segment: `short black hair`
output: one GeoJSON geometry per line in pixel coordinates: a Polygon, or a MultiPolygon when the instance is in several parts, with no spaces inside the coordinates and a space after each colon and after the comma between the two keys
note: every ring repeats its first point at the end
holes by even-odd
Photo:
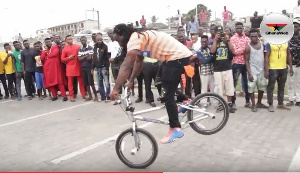
{"type": "Polygon", "coordinates": [[[100,32],[99,32],[95,35],[99,35],[103,36],[104,35],[100,32]]]}
{"type": "Polygon", "coordinates": [[[14,40],[13,45],[17,43],[21,43],[19,41],[15,41],[14,40]]]}
{"type": "Polygon", "coordinates": [[[9,43],[5,43],[4,46],[4,47],[9,46],[11,45],[9,43]]]}
{"type": "Polygon", "coordinates": [[[80,40],[85,38],[86,39],[88,38],[86,36],[82,36],[80,39],[80,40]]]}
{"type": "Polygon", "coordinates": [[[42,44],[38,41],[34,43],[34,45],[38,45],[42,44]]]}
{"type": "Polygon", "coordinates": [[[50,40],[52,39],[49,38],[45,38],[45,41],[50,40]]]}
{"type": "Polygon", "coordinates": [[[259,31],[257,29],[253,28],[251,28],[249,32],[249,34],[257,32],[255,33],[259,33],[259,31]]]}
{"type": "MultiPolygon", "coordinates": [[[[123,36],[123,41],[124,45],[127,45],[128,42],[133,32],[134,33],[135,31],[132,25],[127,25],[123,23],[120,24],[116,25],[114,28],[113,33],[115,34],[119,34],[117,35],[123,36]]],[[[127,50],[127,47],[126,48],[127,50]]]]}
{"type": "Polygon", "coordinates": [[[72,37],[72,35],[67,35],[65,38],[65,39],[69,37],[72,37]]]}
{"type": "Polygon", "coordinates": [[[23,42],[24,43],[29,41],[25,39],[23,42]]]}
{"type": "Polygon", "coordinates": [[[235,26],[239,25],[243,26],[243,23],[239,22],[237,22],[236,21],[235,26]]]}
{"type": "Polygon", "coordinates": [[[202,34],[201,39],[208,39],[208,36],[207,35],[203,35],[202,34]]]}

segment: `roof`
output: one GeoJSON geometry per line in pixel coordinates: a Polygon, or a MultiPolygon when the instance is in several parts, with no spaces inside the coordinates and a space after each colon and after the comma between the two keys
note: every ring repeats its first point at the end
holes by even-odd
{"type": "Polygon", "coordinates": [[[96,20],[89,19],[87,20],[83,20],[74,22],[68,23],[63,24],[50,27],[48,27],[48,29],[52,28],[59,27],[67,25],[75,24],[84,22],[89,21],[98,21],[96,20]]]}

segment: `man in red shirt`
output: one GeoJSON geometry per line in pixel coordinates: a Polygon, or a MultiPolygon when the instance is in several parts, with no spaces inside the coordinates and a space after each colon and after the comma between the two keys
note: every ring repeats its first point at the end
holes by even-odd
{"type": "Polygon", "coordinates": [[[81,64],[78,59],[78,53],[80,48],[79,45],[73,44],[73,40],[71,35],[67,35],[65,39],[66,43],[66,44],[62,52],[61,60],[66,63],[66,75],[68,78],[68,85],[71,102],[75,102],[74,93],[74,89],[73,82],[75,77],[76,77],[79,84],[81,94],[84,99],[85,99],[86,95],[86,93],[80,69],[81,69],[81,64]]]}
{"type": "Polygon", "coordinates": [[[202,10],[199,14],[198,17],[200,26],[206,27],[204,26],[206,26],[208,14],[206,10],[202,10]]]}
{"type": "Polygon", "coordinates": [[[48,88],[52,95],[52,101],[58,100],[57,99],[57,89],[58,87],[63,97],[63,101],[67,101],[68,100],[66,94],[65,88],[63,82],[63,73],[61,64],[60,59],[59,47],[56,45],[52,45],[52,42],[50,38],[46,38],[45,41],[46,49],[42,51],[41,56],[41,60],[43,64],[44,82],[44,88],[48,88]]]}
{"type": "Polygon", "coordinates": [[[141,26],[146,26],[146,19],[144,19],[144,15],[142,15],[142,19],[140,21],[141,26]]]}

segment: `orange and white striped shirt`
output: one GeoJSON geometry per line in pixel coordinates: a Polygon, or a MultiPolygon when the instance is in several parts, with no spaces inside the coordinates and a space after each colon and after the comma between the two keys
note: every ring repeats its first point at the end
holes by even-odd
{"type": "Polygon", "coordinates": [[[136,50],[142,51],[141,52],[143,56],[144,53],[144,55],[152,58],[157,59],[160,61],[172,61],[192,56],[192,53],[187,47],[171,36],[165,33],[152,30],[148,30],[143,32],[140,34],[136,32],[132,34],[129,41],[127,45],[127,51],[136,50]]]}

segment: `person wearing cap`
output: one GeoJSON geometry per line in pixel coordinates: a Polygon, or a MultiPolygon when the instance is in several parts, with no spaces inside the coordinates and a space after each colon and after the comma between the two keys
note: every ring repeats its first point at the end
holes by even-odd
{"type": "Polygon", "coordinates": [[[288,86],[289,103],[287,103],[287,106],[292,106],[297,105],[295,106],[300,106],[300,39],[299,35],[300,27],[300,19],[294,19],[293,23],[294,25],[294,34],[290,41],[289,40],[289,45],[288,47],[290,51],[292,58],[292,63],[294,71],[294,75],[289,77],[288,84],[289,88],[288,86]]]}
{"type": "Polygon", "coordinates": [[[223,27],[221,26],[216,26],[215,30],[216,34],[214,38],[214,40],[210,50],[213,55],[214,53],[213,64],[213,74],[215,82],[214,92],[220,95],[221,96],[223,96],[223,91],[225,87],[225,94],[226,94],[230,113],[235,113],[235,109],[233,108],[233,104],[232,102],[234,94],[234,85],[232,69],[232,59],[230,55],[230,54],[235,52],[233,45],[231,43],[230,39],[229,39],[225,37],[220,37],[223,32],[223,27]]]}
{"type": "Polygon", "coordinates": [[[277,109],[286,110],[290,110],[290,107],[286,106],[284,103],[284,96],[285,86],[287,79],[288,72],[291,76],[292,76],[294,72],[293,71],[292,60],[290,51],[288,47],[288,43],[284,43],[279,45],[278,44],[274,44],[266,43],[265,46],[266,55],[265,62],[265,78],[270,79],[268,80],[267,91],[268,109],[269,112],[274,112],[273,101],[274,101],[273,96],[273,94],[276,82],[277,82],[278,88],[278,94],[277,98],[278,102],[277,109]],[[288,71],[288,65],[289,67],[289,73],[288,71]]]}

